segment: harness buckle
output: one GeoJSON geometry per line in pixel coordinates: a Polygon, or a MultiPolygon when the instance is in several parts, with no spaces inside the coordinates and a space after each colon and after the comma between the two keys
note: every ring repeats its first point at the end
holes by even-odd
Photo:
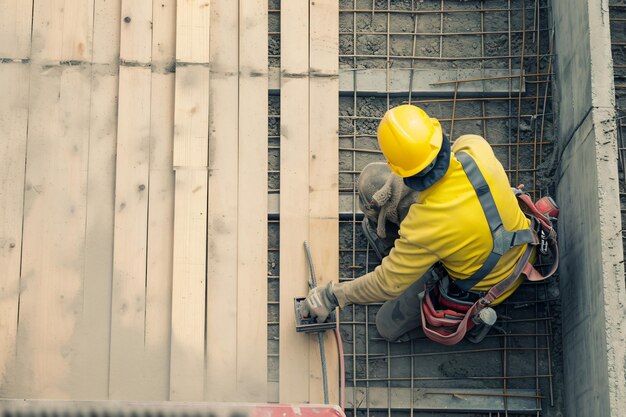
{"type": "Polygon", "coordinates": [[[548,255],[548,238],[544,230],[541,230],[540,237],[540,250],[541,254],[546,255],[548,255]]]}

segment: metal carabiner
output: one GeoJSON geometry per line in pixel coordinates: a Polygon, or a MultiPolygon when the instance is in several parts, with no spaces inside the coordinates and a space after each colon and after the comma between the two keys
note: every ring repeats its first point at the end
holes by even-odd
{"type": "Polygon", "coordinates": [[[548,239],[545,232],[541,229],[540,238],[540,250],[541,254],[546,255],[548,255],[548,239]]]}

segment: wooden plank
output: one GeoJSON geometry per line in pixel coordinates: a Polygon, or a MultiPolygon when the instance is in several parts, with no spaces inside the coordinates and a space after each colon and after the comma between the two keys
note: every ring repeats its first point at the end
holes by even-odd
{"type": "Polygon", "coordinates": [[[281,3],[281,119],[280,134],[281,138],[280,167],[280,343],[279,398],[282,403],[304,403],[309,401],[309,336],[295,332],[295,319],[293,311],[293,298],[307,294],[307,276],[308,272],[302,242],[309,239],[309,66],[309,0],[293,0],[281,3]]]}
{"type": "Polygon", "coordinates": [[[268,105],[267,11],[268,7],[267,0],[241,0],[239,6],[239,67],[240,71],[239,84],[239,180],[238,192],[239,198],[238,229],[237,362],[237,397],[239,401],[267,402],[267,314],[256,314],[267,310],[267,185],[268,105]]]}
{"type": "Polygon", "coordinates": [[[147,220],[150,131],[151,74],[149,68],[121,66],[119,76],[119,95],[117,145],[113,274],[109,396],[113,399],[147,399],[150,395],[144,390],[145,376],[143,371],[144,362],[146,264],[147,220]]]}
{"type": "Polygon", "coordinates": [[[209,68],[199,65],[177,64],[176,75],[177,85],[176,90],[175,123],[174,146],[174,167],[206,167],[208,163],[208,125],[209,103],[209,68]]]}
{"type": "MultiPolygon", "coordinates": [[[[15,365],[14,360],[16,352],[20,279],[20,268],[22,253],[22,230],[27,133],[29,82],[29,65],[20,63],[0,64],[0,91],[3,91],[4,98],[0,102],[0,129],[4,139],[0,141],[0,214],[0,287],[0,341],[0,380],[10,380],[8,373],[10,367],[15,365]]],[[[3,388],[0,392],[5,396],[3,388]]]]}
{"type": "Polygon", "coordinates": [[[91,66],[83,63],[91,58],[91,34],[93,30],[93,2],[71,3],[62,9],[57,2],[36,1],[33,6],[32,47],[29,99],[28,136],[20,292],[16,365],[11,379],[14,395],[35,397],[69,398],[75,388],[71,376],[81,367],[74,342],[83,304],[83,259],[85,247],[86,201],[91,84],[91,66]],[[64,19],[71,19],[74,27],[62,30],[64,19]],[[58,65],[70,61],[75,65],[58,65]]]}
{"type": "Polygon", "coordinates": [[[207,256],[208,268],[207,280],[206,343],[206,376],[205,399],[211,401],[233,401],[237,399],[237,356],[237,279],[238,263],[237,259],[238,171],[238,127],[239,123],[238,100],[238,73],[239,69],[238,58],[238,2],[230,0],[215,0],[211,5],[211,34],[210,38],[211,62],[209,129],[209,196],[207,256]]]}
{"type": "Polygon", "coordinates": [[[178,2],[177,8],[176,60],[177,72],[176,121],[174,144],[174,166],[185,166],[206,167],[208,159],[208,132],[209,48],[210,3],[206,0],[186,0],[178,2]]]}
{"type": "Polygon", "coordinates": [[[145,340],[146,300],[146,277],[149,179],[151,87],[151,72],[150,67],[152,40],[152,1],[123,0],[121,8],[120,59],[117,140],[114,247],[112,298],[109,392],[110,399],[155,399],[147,387],[151,373],[146,371],[145,340]]]}
{"type": "Polygon", "coordinates": [[[153,1],[147,0],[122,0],[120,40],[120,60],[124,63],[136,64],[140,66],[146,66],[151,63],[152,55],[152,17],[153,1]]]}
{"type": "Polygon", "coordinates": [[[165,400],[169,398],[170,341],[171,323],[174,211],[174,174],[172,166],[174,112],[174,92],[175,76],[173,72],[173,65],[175,53],[176,7],[176,0],[153,0],[152,75],[151,84],[149,193],[148,202],[148,245],[146,269],[145,345],[146,365],[144,371],[151,375],[146,384],[146,388],[154,399],[165,400]]]}
{"type": "Polygon", "coordinates": [[[32,65],[31,79],[25,200],[20,308],[19,312],[17,370],[13,380],[20,397],[70,398],[72,382],[70,376],[75,365],[75,351],[72,343],[83,300],[83,269],[86,193],[89,127],[90,69],[83,66],[58,66],[47,69],[32,65]]]}
{"type": "Polygon", "coordinates": [[[33,0],[0,0],[0,58],[15,59],[26,59],[30,58],[31,33],[32,23],[32,14],[33,0]]]}
{"type": "Polygon", "coordinates": [[[91,107],[90,111],[88,169],[83,291],[83,303],[74,338],[74,345],[77,365],[72,371],[71,378],[76,381],[71,390],[71,397],[75,399],[108,399],[109,351],[111,307],[111,284],[112,270],[116,140],[117,126],[117,108],[119,37],[120,2],[96,0],[94,5],[93,56],[91,79],[91,107]]]}
{"type": "Polygon", "coordinates": [[[179,0],[177,5],[176,56],[177,63],[191,63],[208,64],[210,57],[209,52],[210,4],[210,0],[179,0]]]}
{"type": "Polygon", "coordinates": [[[73,64],[80,62],[91,62],[92,47],[94,1],[36,0],[35,0],[34,5],[32,39],[32,59],[39,61],[74,61],[73,64]]]}
{"type": "Polygon", "coordinates": [[[206,249],[207,195],[207,171],[203,169],[178,169],[176,173],[174,248],[174,280],[173,287],[170,394],[171,400],[200,400],[204,394],[204,357],[205,343],[204,326],[205,304],[204,296],[206,265],[206,249]]]}
{"type": "MultiPolygon", "coordinates": [[[[338,113],[339,90],[338,73],[338,3],[334,0],[315,0],[310,3],[310,79],[309,116],[309,150],[310,154],[309,169],[309,232],[312,256],[317,275],[317,285],[322,286],[330,282],[337,282],[339,273],[339,240],[338,219],[339,207],[338,178],[338,113]]],[[[329,402],[336,405],[339,401],[338,378],[339,373],[338,358],[335,353],[337,348],[332,332],[326,332],[324,336],[329,402]]],[[[311,337],[310,342],[310,403],[324,403],[322,373],[319,342],[318,337],[311,337]]]]}
{"type": "Polygon", "coordinates": [[[172,328],[170,374],[170,400],[202,400],[204,393],[205,363],[205,324],[207,199],[208,187],[208,138],[209,94],[208,42],[210,21],[210,6],[207,0],[185,0],[177,2],[176,41],[176,55],[175,120],[173,161],[176,171],[175,202],[173,291],[172,300],[172,328]]]}

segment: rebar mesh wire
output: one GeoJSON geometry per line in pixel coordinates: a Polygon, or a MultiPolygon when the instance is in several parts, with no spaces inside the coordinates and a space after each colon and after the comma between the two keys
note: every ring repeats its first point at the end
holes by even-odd
{"type": "MultiPolygon", "coordinates": [[[[622,225],[626,223],[626,161],[626,123],[624,119],[626,119],[626,2],[623,0],[611,0],[610,7],[611,40],[614,74],[614,79],[616,100],[616,109],[618,133],[618,164],[620,183],[619,182],[621,207],[622,225]]],[[[622,233],[624,246],[626,249],[626,230],[622,227],[622,233]]]]}
{"type": "MultiPolygon", "coordinates": [[[[505,91],[497,95],[465,94],[462,87],[464,78],[449,78],[449,93],[432,95],[427,91],[413,91],[408,85],[405,92],[369,94],[356,88],[340,95],[339,134],[341,212],[340,217],[340,281],[352,280],[372,270],[378,263],[361,230],[356,184],[359,173],[370,162],[384,160],[377,145],[376,130],[379,120],[387,109],[406,102],[419,105],[440,121],[452,140],[463,134],[479,134],[488,140],[507,172],[512,184],[521,184],[536,198],[549,192],[551,185],[554,130],[552,103],[553,31],[549,0],[423,0],[340,0],[339,31],[340,71],[356,73],[373,69],[384,70],[388,92],[395,70],[409,71],[411,79],[424,71],[480,70],[491,75],[480,79],[485,86],[497,79],[507,81],[505,91]]],[[[554,367],[560,373],[560,309],[557,285],[552,283],[525,284],[498,309],[501,331],[493,330],[480,345],[464,342],[452,347],[442,346],[421,338],[408,343],[390,344],[380,338],[375,328],[375,317],[380,305],[351,306],[341,311],[341,331],[344,342],[347,386],[364,388],[366,393],[384,390],[391,399],[396,389],[410,389],[412,409],[397,409],[390,400],[383,406],[367,394],[363,402],[346,407],[346,414],[356,416],[412,416],[441,415],[434,411],[420,412],[417,395],[427,395],[430,388],[448,389],[451,394],[441,395],[441,400],[463,398],[465,389],[495,389],[494,411],[478,413],[468,410],[464,415],[509,415],[510,390],[532,390],[528,397],[534,406],[527,415],[555,416],[562,400],[558,387],[554,389],[554,367]]],[[[278,383],[278,267],[279,263],[278,220],[271,217],[269,225],[270,252],[268,269],[270,292],[268,311],[270,383],[278,383]]],[[[279,98],[273,95],[270,99],[270,193],[278,193],[279,117],[279,98]]],[[[280,59],[279,0],[270,1],[270,66],[276,66],[280,59]]]]}

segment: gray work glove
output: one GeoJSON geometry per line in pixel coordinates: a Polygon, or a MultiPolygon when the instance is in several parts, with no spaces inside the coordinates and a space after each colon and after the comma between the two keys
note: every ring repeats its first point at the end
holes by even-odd
{"type": "Polygon", "coordinates": [[[330,314],[338,305],[337,299],[334,294],[332,288],[332,282],[330,282],[325,286],[319,286],[311,290],[306,298],[302,310],[303,317],[315,317],[318,323],[324,323],[330,314]]]}

